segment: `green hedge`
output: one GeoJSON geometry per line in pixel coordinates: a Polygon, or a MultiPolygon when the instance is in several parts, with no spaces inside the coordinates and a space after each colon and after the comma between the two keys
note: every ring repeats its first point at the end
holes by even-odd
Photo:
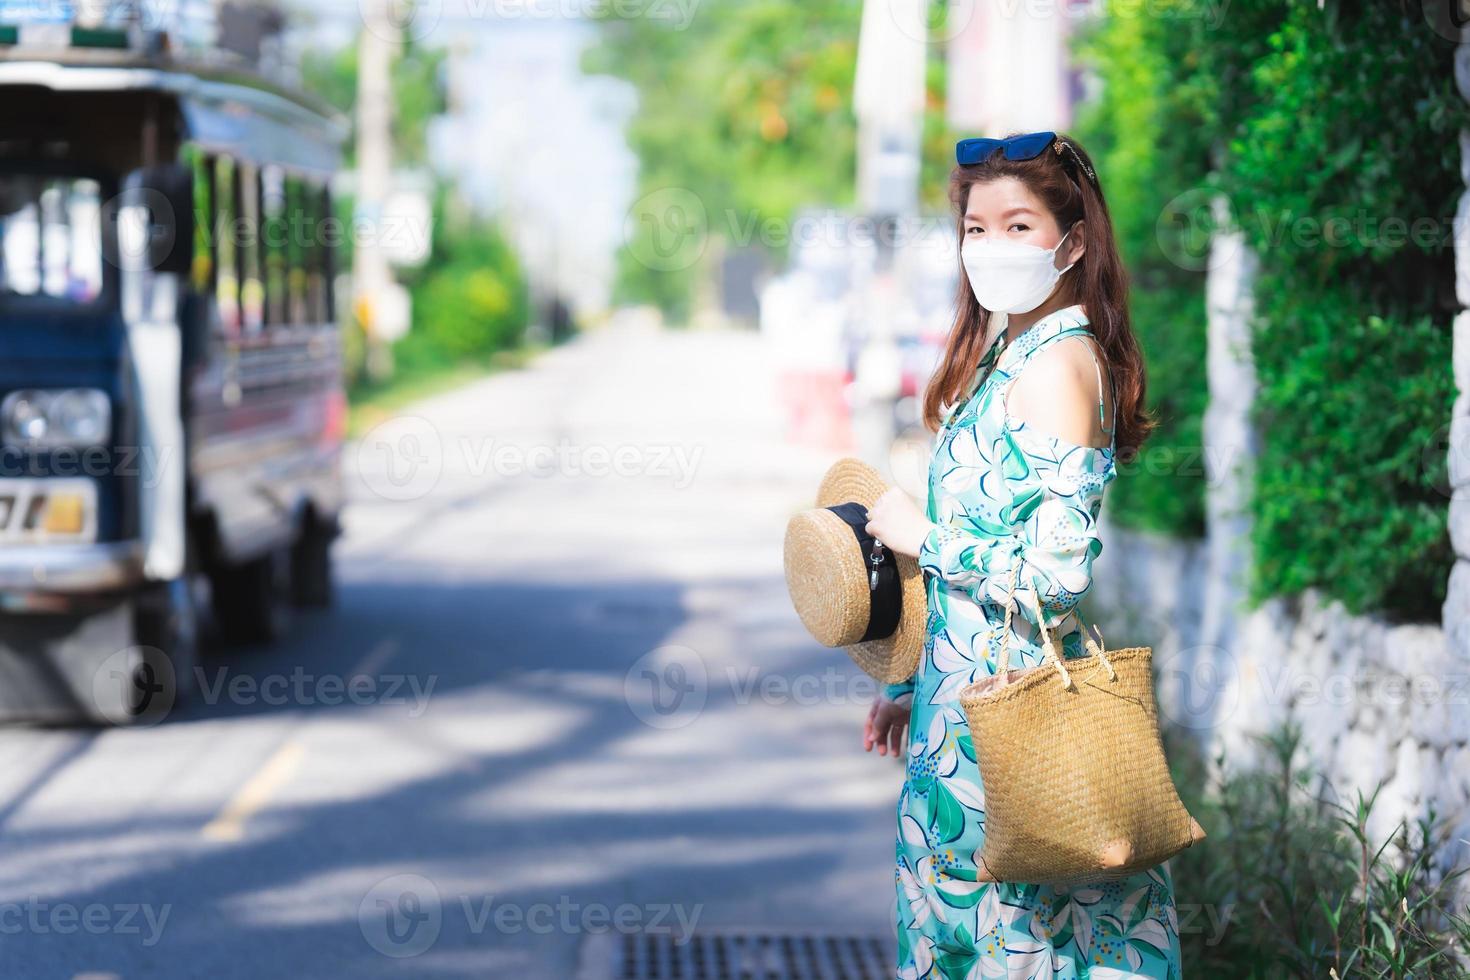
{"type": "Polygon", "coordinates": [[[1081,38],[1078,59],[1102,77],[1100,97],[1082,108],[1074,130],[1094,157],[1132,282],[1131,320],[1147,363],[1147,407],[1159,424],[1140,457],[1119,469],[1127,476],[1109,490],[1109,512],[1118,524],[1185,536],[1198,536],[1204,533],[1204,475],[1200,451],[1202,414],[1206,406],[1204,276],[1202,270],[1208,239],[1193,222],[1159,221],[1174,198],[1205,180],[1210,147],[1200,111],[1180,95],[1189,71],[1187,36],[1174,29],[1168,17],[1113,16],[1081,38]]]}
{"type": "Polygon", "coordinates": [[[1355,612],[1378,611],[1408,619],[1438,621],[1452,557],[1448,543],[1444,432],[1452,406],[1451,325],[1455,311],[1451,220],[1462,187],[1458,133],[1470,116],[1453,83],[1453,45],[1428,28],[1417,9],[1379,0],[1319,10],[1315,1],[1291,3],[1248,79],[1254,106],[1233,138],[1219,181],[1249,242],[1262,257],[1253,345],[1259,388],[1255,418],[1263,439],[1254,488],[1252,601],[1315,587],[1355,612]],[[1394,221],[1411,233],[1399,238],[1394,221]]]}
{"type": "Polygon", "coordinates": [[[1436,435],[1450,414],[1450,336],[1444,316],[1387,312],[1388,303],[1372,301],[1372,290],[1351,279],[1312,289],[1290,270],[1276,270],[1258,283],[1259,301],[1274,304],[1258,326],[1253,346],[1260,383],[1254,412],[1263,437],[1254,486],[1252,599],[1315,587],[1342,600],[1351,611],[1378,610],[1408,619],[1438,621],[1451,559],[1446,530],[1447,498],[1435,488],[1444,486],[1447,444],[1436,435]]]}
{"type": "Polygon", "coordinates": [[[1451,558],[1446,532],[1445,433],[1453,395],[1450,325],[1455,312],[1450,221],[1461,189],[1457,135],[1470,116],[1453,83],[1453,45],[1428,27],[1416,5],[1380,0],[1319,5],[1317,0],[1236,0],[1213,22],[1196,0],[1157,0],[1149,17],[1126,8],[1085,37],[1080,52],[1103,80],[1102,96],[1085,113],[1078,130],[1100,149],[1099,163],[1135,282],[1135,322],[1149,365],[1149,403],[1162,422],[1133,479],[1118,482],[1118,512],[1122,522],[1192,534],[1198,521],[1204,481],[1198,466],[1161,468],[1149,448],[1197,445],[1204,384],[1202,232],[1208,198],[1223,194],[1237,227],[1261,258],[1252,346],[1259,387],[1253,415],[1262,441],[1253,491],[1251,602],[1314,587],[1355,612],[1378,611],[1393,618],[1438,620],[1451,558]]]}

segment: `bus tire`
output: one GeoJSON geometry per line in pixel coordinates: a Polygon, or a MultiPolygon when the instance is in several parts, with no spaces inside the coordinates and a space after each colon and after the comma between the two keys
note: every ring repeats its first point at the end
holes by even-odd
{"type": "Polygon", "coordinates": [[[195,574],[187,569],[178,579],[157,586],[154,594],[139,602],[135,614],[135,629],[138,644],[150,653],[146,666],[155,677],[166,677],[172,686],[171,699],[174,705],[186,699],[195,691],[201,646],[201,618],[194,587],[195,574]],[[160,662],[153,664],[149,658],[157,657],[160,662]]]}
{"type": "Polygon", "coordinates": [[[222,639],[230,643],[272,643],[283,637],[289,627],[290,553],[288,549],[276,549],[258,558],[219,569],[212,577],[212,604],[215,621],[222,639]]]}
{"type": "Polygon", "coordinates": [[[335,597],[331,552],[333,536],[319,521],[311,520],[304,526],[291,551],[291,591],[294,605],[305,608],[327,608],[333,605],[335,597]]]}

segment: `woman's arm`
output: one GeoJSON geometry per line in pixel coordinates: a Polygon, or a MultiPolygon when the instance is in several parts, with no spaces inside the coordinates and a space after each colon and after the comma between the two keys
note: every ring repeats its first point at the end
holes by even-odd
{"type": "MultiPolygon", "coordinates": [[[[976,536],[953,525],[935,525],[920,547],[919,564],[951,587],[964,591],[977,602],[990,601],[1005,607],[1012,574],[1019,566],[1018,593],[1034,587],[1048,628],[1058,627],[1092,585],[1091,564],[1103,547],[1091,508],[1095,495],[1064,495],[1051,490],[1043,479],[1034,506],[1008,539],[976,536]]],[[[1035,618],[1029,604],[1019,601],[1016,608],[1031,622],[1035,618]]]]}
{"type": "Polygon", "coordinates": [[[876,746],[880,755],[890,755],[901,760],[907,757],[905,749],[911,714],[911,700],[897,703],[877,698],[872,703],[864,728],[864,749],[869,752],[876,746]]]}

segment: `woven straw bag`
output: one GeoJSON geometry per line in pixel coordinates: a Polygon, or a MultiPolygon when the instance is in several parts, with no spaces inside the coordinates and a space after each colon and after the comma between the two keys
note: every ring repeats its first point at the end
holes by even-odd
{"type": "MultiPolygon", "coordinates": [[[[1107,652],[1083,630],[1090,656],[1061,659],[1047,630],[1033,589],[1028,593],[1043,635],[1046,662],[1035,667],[1007,670],[962,688],[957,695],[968,719],[985,794],[985,835],[978,868],[981,881],[1079,884],[1118,879],[1155,866],[1206,836],[1183,806],[1168,769],[1158,728],[1149,646],[1107,652]]],[[[1000,663],[1008,666],[1012,609],[1020,562],[1011,577],[1000,663]]]]}

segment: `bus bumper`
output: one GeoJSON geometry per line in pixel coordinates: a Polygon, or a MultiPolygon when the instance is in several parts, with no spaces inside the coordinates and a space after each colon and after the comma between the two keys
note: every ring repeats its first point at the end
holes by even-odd
{"type": "Polygon", "coordinates": [[[55,544],[0,547],[0,608],[14,610],[54,610],[65,605],[68,597],[89,597],[97,594],[128,590],[143,583],[143,547],[140,540],[81,544],[55,544]]]}

